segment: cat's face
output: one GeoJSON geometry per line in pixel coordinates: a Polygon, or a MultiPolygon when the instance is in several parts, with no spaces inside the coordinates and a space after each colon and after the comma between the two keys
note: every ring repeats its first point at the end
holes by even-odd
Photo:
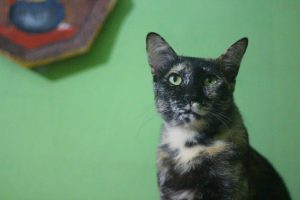
{"type": "Polygon", "coordinates": [[[233,95],[235,80],[241,60],[247,47],[247,38],[241,39],[230,47],[225,54],[216,59],[207,59],[178,56],[162,37],[154,33],[149,33],[147,37],[147,48],[149,64],[150,64],[154,83],[154,89],[157,108],[166,123],[173,125],[186,125],[201,126],[205,123],[212,123],[216,121],[226,123],[226,117],[233,103],[233,95]]]}

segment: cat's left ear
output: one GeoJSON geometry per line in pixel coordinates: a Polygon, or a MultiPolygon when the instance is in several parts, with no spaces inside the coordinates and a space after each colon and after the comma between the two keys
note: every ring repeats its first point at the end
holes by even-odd
{"type": "Polygon", "coordinates": [[[248,44],[248,38],[244,37],[246,38],[243,38],[234,43],[225,53],[218,58],[220,62],[224,73],[226,77],[229,81],[234,82],[238,73],[239,69],[243,56],[246,51],[248,44]]]}

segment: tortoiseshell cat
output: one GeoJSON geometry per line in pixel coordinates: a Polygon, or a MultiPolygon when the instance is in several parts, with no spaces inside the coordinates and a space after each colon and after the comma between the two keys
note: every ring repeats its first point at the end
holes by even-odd
{"type": "Polygon", "coordinates": [[[215,59],[206,59],[182,56],[178,56],[175,52],[162,37],[155,33],[148,33],[147,38],[147,51],[153,77],[155,98],[158,111],[161,115],[164,121],[160,143],[157,155],[158,178],[161,200],[287,200],[291,198],[281,178],[269,162],[251,147],[248,140],[248,135],[239,111],[234,102],[233,94],[235,86],[235,82],[241,61],[248,44],[248,38],[243,38],[232,45],[226,53],[215,59]]]}

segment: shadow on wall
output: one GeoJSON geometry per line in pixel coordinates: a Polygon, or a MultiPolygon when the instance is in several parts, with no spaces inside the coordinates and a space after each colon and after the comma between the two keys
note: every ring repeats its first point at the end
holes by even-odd
{"type": "Polygon", "coordinates": [[[93,44],[89,52],[85,54],[62,61],[56,62],[52,64],[47,65],[38,67],[33,69],[33,71],[51,80],[56,80],[91,68],[105,63],[109,60],[111,53],[116,41],[122,23],[126,16],[131,10],[133,5],[131,0],[119,0],[116,5],[115,9],[111,13],[93,44]]]}

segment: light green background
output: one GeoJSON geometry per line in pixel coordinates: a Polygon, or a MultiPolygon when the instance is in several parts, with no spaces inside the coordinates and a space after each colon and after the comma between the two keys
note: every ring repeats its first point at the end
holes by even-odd
{"type": "Polygon", "coordinates": [[[299,57],[300,53],[300,1],[268,0],[235,1],[193,0],[119,0],[119,4],[88,54],[34,70],[23,69],[13,62],[1,57],[0,64],[0,200],[9,200],[152,200],[159,199],[155,175],[155,149],[159,139],[160,120],[154,109],[150,70],[147,64],[145,50],[145,35],[150,31],[156,31],[163,35],[180,54],[207,57],[217,57],[230,45],[241,37],[248,36],[251,41],[242,65],[237,83],[236,100],[241,110],[250,133],[251,143],[272,162],[285,179],[294,199],[300,199],[299,179],[300,161],[299,155],[300,129],[299,57]]]}

